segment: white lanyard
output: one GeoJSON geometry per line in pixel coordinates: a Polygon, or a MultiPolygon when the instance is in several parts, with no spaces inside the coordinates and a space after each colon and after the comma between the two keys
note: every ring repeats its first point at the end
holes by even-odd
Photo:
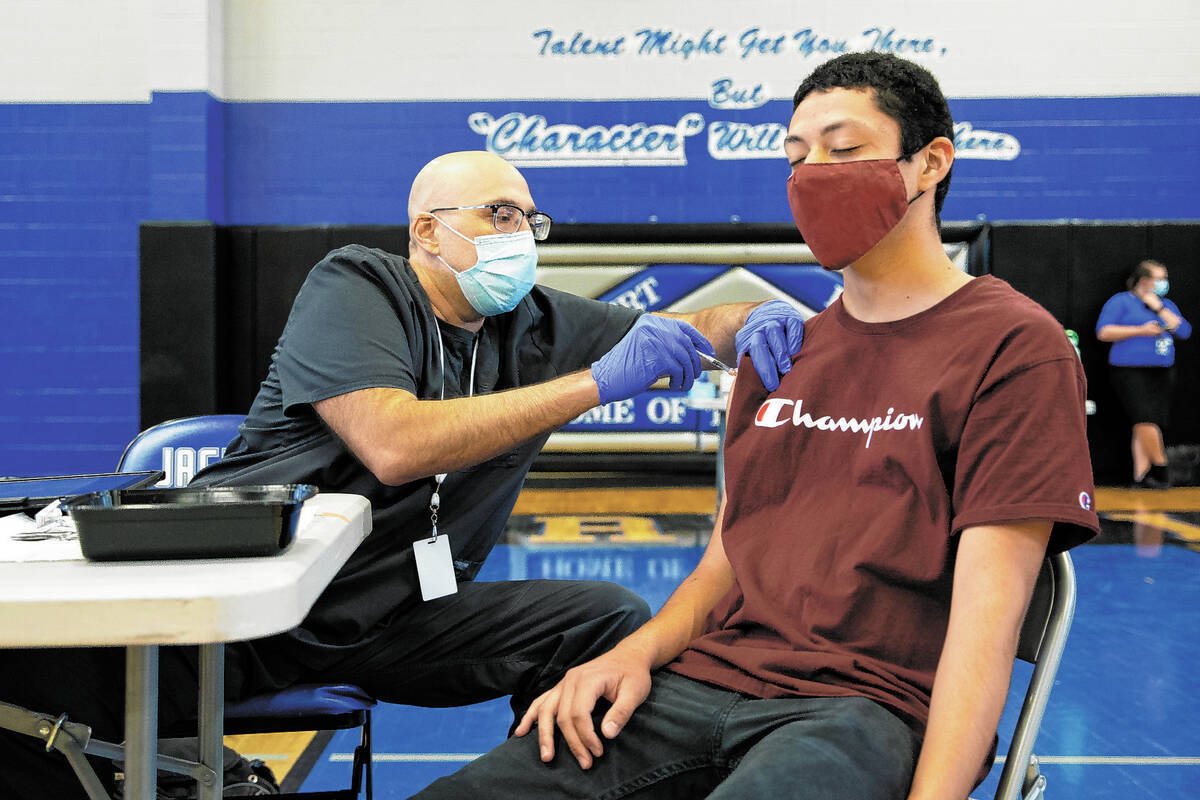
{"type": "MultiPolygon", "coordinates": [[[[428,601],[456,593],[457,581],[449,537],[442,538],[438,536],[437,525],[440,496],[439,491],[447,473],[441,473],[434,476],[436,483],[430,504],[431,522],[432,529],[430,538],[413,542],[414,559],[423,600],[428,601]]],[[[436,328],[438,338],[441,373],[441,384],[440,399],[445,400],[445,364],[443,343],[440,330],[436,328]]],[[[473,347],[468,392],[468,397],[473,396],[478,340],[477,336],[473,347]]]]}
{"type": "MultiPolygon", "coordinates": [[[[441,380],[440,399],[445,400],[445,372],[444,349],[440,328],[435,326],[439,347],[440,372],[441,380]]],[[[470,382],[468,388],[468,397],[473,397],[473,391],[479,336],[477,333],[473,346],[470,373],[470,382]]]]}
{"type": "MultiPolygon", "coordinates": [[[[436,539],[438,535],[436,527],[440,505],[440,488],[448,473],[440,473],[434,476],[436,484],[430,504],[432,531],[431,537],[436,539]]],[[[435,331],[438,339],[441,383],[440,394],[440,399],[445,400],[445,373],[444,346],[440,329],[435,322],[435,331]]],[[[473,393],[477,355],[479,340],[479,334],[477,334],[473,345],[470,372],[469,376],[468,397],[473,397],[473,393]]]]}

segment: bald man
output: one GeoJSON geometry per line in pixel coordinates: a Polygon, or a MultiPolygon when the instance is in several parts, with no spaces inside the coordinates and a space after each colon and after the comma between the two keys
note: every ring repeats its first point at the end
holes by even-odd
{"type": "MultiPolygon", "coordinates": [[[[687,389],[701,368],[698,350],[728,361],[747,351],[766,385],[776,385],[800,345],[802,319],[787,303],[732,304],[683,315],[648,314],[534,285],[537,240],[545,237],[552,220],[535,205],[526,181],[514,167],[489,152],[461,152],[439,156],[418,172],[409,194],[409,258],[355,245],[337,249],[315,266],[300,289],[256,399],[224,459],[196,476],[192,486],[310,483],[325,491],[364,494],[372,503],[373,529],[294,631],[227,648],[226,695],[232,699],[300,682],[335,681],[357,684],[381,701],[449,707],[511,694],[516,719],[570,667],[600,655],[647,620],[648,608],[640,597],[614,583],[539,580],[475,583],[473,579],[501,534],[531,463],[552,431],[599,404],[634,397],[665,375],[676,389],[687,389]]],[[[69,705],[72,718],[92,724],[99,738],[120,737],[120,662],[91,650],[82,672],[111,687],[103,704],[87,702],[99,689],[77,682],[31,689],[24,704],[55,714],[69,705]]],[[[9,778],[20,789],[22,768],[39,787],[56,774],[54,797],[71,797],[66,764],[28,748],[9,778]]],[[[162,655],[163,684],[184,686],[194,679],[194,653],[168,648],[162,655]]],[[[166,716],[192,712],[195,694],[181,689],[163,708],[166,716]]],[[[55,669],[36,653],[8,660],[18,669],[55,669]]]]}

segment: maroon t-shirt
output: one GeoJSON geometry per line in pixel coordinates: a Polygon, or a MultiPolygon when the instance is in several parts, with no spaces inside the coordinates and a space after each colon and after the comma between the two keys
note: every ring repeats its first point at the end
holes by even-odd
{"type": "Polygon", "coordinates": [[[896,322],[867,324],[849,316],[840,300],[806,323],[803,347],[777,391],[768,393],[745,361],[730,404],[725,455],[728,503],[723,521],[723,545],[735,576],[734,586],[709,615],[705,631],[667,668],[696,679],[758,697],[862,695],[889,706],[923,736],[935,671],[946,634],[958,533],[970,526],[1038,519],[1055,520],[1049,550],[1060,551],[1089,539],[1098,528],[1085,426],[1085,378],[1061,326],[1045,310],[998,279],[981,276],[930,309],[896,322]]]}

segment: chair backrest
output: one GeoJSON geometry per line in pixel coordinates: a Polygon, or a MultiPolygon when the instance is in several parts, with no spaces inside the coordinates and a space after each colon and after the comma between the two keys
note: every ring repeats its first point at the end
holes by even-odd
{"type": "Polygon", "coordinates": [[[1022,797],[1027,779],[1045,782],[1039,774],[1027,775],[1034,744],[1055,678],[1073,619],[1076,601],[1076,584],[1073,564],[1068,554],[1064,552],[1048,557],[1042,566],[1020,635],[1017,657],[1035,665],[1013,735],[995,796],[995,800],[1013,800],[1022,797]]]}
{"type": "Polygon", "coordinates": [[[122,456],[117,469],[122,472],[162,470],[166,477],[155,486],[162,487],[184,487],[201,469],[223,457],[226,447],[236,435],[244,417],[240,415],[204,415],[171,420],[160,423],[140,433],[128,446],[122,456]]]}

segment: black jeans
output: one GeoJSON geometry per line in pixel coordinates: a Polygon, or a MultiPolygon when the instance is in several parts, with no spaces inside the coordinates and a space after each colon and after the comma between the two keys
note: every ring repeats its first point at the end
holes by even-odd
{"type": "MultiPolygon", "coordinates": [[[[559,733],[554,758],[548,765],[540,762],[537,731],[506,742],[416,795],[421,800],[472,798],[581,798],[612,800],[619,798],[741,800],[748,798],[801,798],[805,800],[903,800],[909,789],[921,740],[901,719],[873,701],[860,697],[755,699],[705,684],[662,670],[655,674],[650,694],[615,740],[603,739],[605,751],[586,772],[580,768],[559,733]]],[[[593,715],[598,729],[606,704],[593,715]]]]}
{"type": "MultiPolygon", "coordinates": [[[[649,618],[649,608],[639,596],[613,583],[533,580],[460,584],[458,594],[415,606],[399,617],[384,635],[327,670],[300,676],[297,682],[342,682],[356,684],[381,701],[426,706],[464,705],[511,694],[514,711],[518,717],[537,695],[554,685],[566,669],[605,652],[649,618]]],[[[123,739],[124,650],[120,648],[0,650],[0,700],[49,714],[68,713],[71,720],[91,725],[94,737],[115,742],[123,739]]],[[[0,729],[0,799],[26,800],[87,798],[64,757],[56,752],[47,754],[39,740],[0,729]]],[[[195,716],[198,673],[195,648],[165,647],[160,650],[160,726],[195,716]]],[[[227,647],[226,699],[235,700],[264,690],[242,678],[241,659],[254,642],[227,647]]],[[[111,786],[113,768],[103,760],[91,759],[102,781],[111,786]]]]}

